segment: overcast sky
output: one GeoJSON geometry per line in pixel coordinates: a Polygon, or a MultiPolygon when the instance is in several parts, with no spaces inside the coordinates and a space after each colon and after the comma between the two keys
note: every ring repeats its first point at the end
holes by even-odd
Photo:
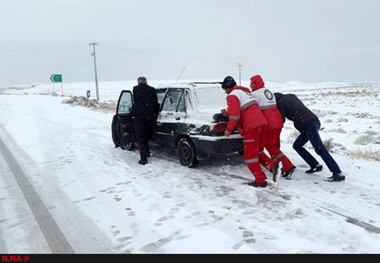
{"type": "Polygon", "coordinates": [[[316,82],[333,81],[343,82],[380,81],[380,0],[160,0],[0,0],[0,85],[11,84],[50,83],[50,74],[62,74],[64,82],[94,81],[94,65],[89,43],[97,42],[96,50],[99,81],[135,80],[139,75],[144,75],[149,79],[177,79],[183,70],[182,79],[222,79],[229,74],[237,79],[239,75],[238,63],[242,63],[242,79],[247,80],[254,74],[261,74],[265,80],[282,82],[291,81],[316,82]]]}

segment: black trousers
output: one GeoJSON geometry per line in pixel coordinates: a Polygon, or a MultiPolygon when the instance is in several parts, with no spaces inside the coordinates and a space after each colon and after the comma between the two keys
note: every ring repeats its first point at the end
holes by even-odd
{"type": "Polygon", "coordinates": [[[154,132],[155,124],[155,120],[154,116],[148,115],[138,114],[140,115],[135,115],[134,120],[134,128],[136,139],[138,146],[140,154],[140,158],[142,162],[147,162],[147,158],[149,154],[149,141],[151,138],[154,132]]]}

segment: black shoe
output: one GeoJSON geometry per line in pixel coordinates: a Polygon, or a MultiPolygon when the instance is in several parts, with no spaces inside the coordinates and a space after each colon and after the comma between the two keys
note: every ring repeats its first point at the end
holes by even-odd
{"type": "Polygon", "coordinates": [[[277,161],[272,170],[273,180],[273,182],[277,182],[282,170],[283,165],[281,161],[277,161]]]}
{"type": "Polygon", "coordinates": [[[325,179],[325,181],[330,182],[336,182],[345,181],[345,176],[344,176],[340,174],[335,174],[337,175],[334,175],[325,179]]]}
{"type": "Polygon", "coordinates": [[[323,167],[321,164],[317,164],[316,166],[306,171],[306,173],[311,174],[317,172],[322,171],[323,167]]]}
{"type": "Polygon", "coordinates": [[[282,177],[284,177],[286,179],[290,180],[292,176],[292,175],[296,169],[296,168],[294,165],[293,167],[284,173],[283,172],[282,177]]]}
{"type": "Polygon", "coordinates": [[[148,164],[147,163],[147,161],[139,160],[138,163],[142,165],[148,164]]]}
{"type": "Polygon", "coordinates": [[[248,183],[249,186],[252,186],[257,188],[260,187],[265,188],[267,186],[267,182],[266,181],[262,183],[258,183],[255,181],[248,183]]]}

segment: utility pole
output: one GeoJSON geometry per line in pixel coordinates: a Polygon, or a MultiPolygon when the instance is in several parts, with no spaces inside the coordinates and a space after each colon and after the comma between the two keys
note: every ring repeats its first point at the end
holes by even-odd
{"type": "Polygon", "coordinates": [[[96,59],[96,55],[95,46],[96,46],[99,44],[94,42],[89,44],[89,45],[93,47],[93,50],[91,54],[94,58],[94,66],[95,76],[96,92],[96,96],[98,102],[99,100],[99,90],[98,81],[97,70],[96,59]]]}
{"type": "Polygon", "coordinates": [[[241,64],[240,62],[237,66],[239,69],[239,84],[241,87],[241,67],[245,65],[241,64]]]}

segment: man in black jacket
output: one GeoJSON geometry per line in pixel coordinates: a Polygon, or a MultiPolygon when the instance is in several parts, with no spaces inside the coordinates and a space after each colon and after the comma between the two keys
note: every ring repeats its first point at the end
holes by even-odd
{"type": "Polygon", "coordinates": [[[158,100],[155,88],[152,87],[147,84],[147,79],[144,77],[139,77],[137,81],[138,81],[138,85],[133,87],[133,106],[132,111],[134,118],[134,128],[137,142],[140,154],[140,159],[138,163],[143,165],[147,164],[147,157],[150,157],[149,145],[148,143],[154,134],[159,109],[158,100]]]}
{"type": "Polygon", "coordinates": [[[337,181],[344,181],[346,176],[343,176],[339,167],[324,145],[319,134],[319,131],[321,124],[318,118],[311,110],[307,108],[297,96],[293,94],[274,93],[277,102],[277,106],[283,116],[283,120],[285,123],[285,117],[293,122],[295,127],[300,133],[300,134],[293,144],[293,149],[309,164],[310,168],[306,173],[314,173],[322,170],[322,165],[303,147],[309,140],[315,151],[323,160],[329,169],[334,174],[330,177],[326,178],[326,181],[332,182],[337,181]]]}

